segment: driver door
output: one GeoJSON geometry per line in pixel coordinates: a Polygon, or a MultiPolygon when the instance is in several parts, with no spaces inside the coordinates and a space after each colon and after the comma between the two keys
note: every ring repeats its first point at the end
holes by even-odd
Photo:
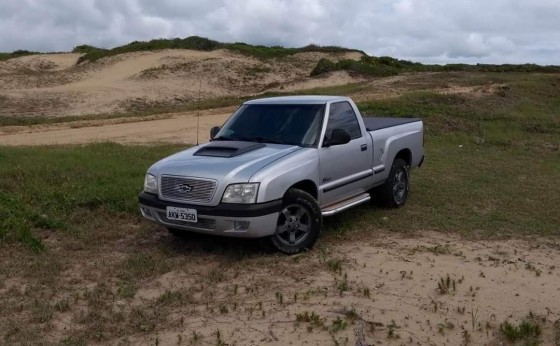
{"type": "Polygon", "coordinates": [[[367,187],[371,186],[373,159],[372,141],[362,131],[353,108],[348,101],[331,103],[330,108],[324,142],[328,142],[333,129],[345,129],[350,135],[351,139],[349,143],[333,146],[326,146],[323,142],[323,147],[319,148],[320,172],[320,205],[323,207],[351,197],[366,191],[367,187]]]}

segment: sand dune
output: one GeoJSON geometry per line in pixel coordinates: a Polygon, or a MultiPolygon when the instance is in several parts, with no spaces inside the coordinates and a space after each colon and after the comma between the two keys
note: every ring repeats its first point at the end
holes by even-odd
{"type": "Polygon", "coordinates": [[[116,113],[141,110],[161,104],[170,105],[189,103],[199,98],[213,98],[255,94],[270,90],[294,90],[329,85],[341,85],[361,80],[342,72],[319,78],[310,78],[309,74],[320,58],[328,58],[332,60],[361,58],[359,53],[300,53],[280,59],[261,60],[225,50],[208,52],[188,50],[161,50],[163,51],[127,53],[77,65],[79,54],[47,54],[27,56],[0,62],[0,116],[57,116],[116,113]]]}

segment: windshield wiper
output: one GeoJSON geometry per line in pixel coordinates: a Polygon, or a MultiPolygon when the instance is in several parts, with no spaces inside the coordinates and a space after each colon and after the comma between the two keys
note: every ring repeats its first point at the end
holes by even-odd
{"type": "Polygon", "coordinates": [[[213,137],[212,141],[234,141],[238,140],[238,139],[227,136],[219,136],[214,138],[213,137]]]}

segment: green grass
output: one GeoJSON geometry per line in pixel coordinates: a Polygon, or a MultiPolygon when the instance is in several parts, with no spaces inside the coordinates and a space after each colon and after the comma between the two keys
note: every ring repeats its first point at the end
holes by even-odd
{"type": "MultiPolygon", "coordinates": [[[[365,226],[401,231],[416,231],[429,230],[458,232],[486,237],[513,234],[559,234],[560,209],[551,207],[560,204],[560,186],[554,182],[555,172],[560,172],[560,152],[557,140],[560,136],[560,79],[551,75],[525,74],[521,77],[506,74],[493,81],[508,84],[506,96],[490,93],[477,98],[421,92],[408,92],[397,98],[364,102],[359,105],[363,111],[383,115],[413,115],[423,117],[426,129],[426,161],[424,166],[412,173],[412,186],[408,206],[398,210],[388,210],[365,206],[326,220],[327,237],[365,226]]],[[[75,233],[84,232],[94,226],[109,226],[102,218],[124,217],[140,220],[137,210],[136,195],[141,187],[145,170],[151,163],[180,148],[176,146],[125,146],[114,144],[93,144],[78,146],[0,148],[0,239],[6,243],[20,242],[40,252],[45,247],[38,234],[44,231],[75,233]],[[97,221],[83,225],[84,219],[97,221]]]]}
{"type": "Polygon", "coordinates": [[[33,148],[29,147],[0,148],[0,242],[21,242],[33,249],[40,250],[45,246],[38,235],[45,230],[60,232],[83,232],[93,229],[107,217],[118,219],[122,214],[137,218],[137,203],[135,197],[141,188],[145,171],[149,165],[163,156],[179,149],[177,146],[167,146],[151,147],[146,146],[128,147],[115,144],[106,143],[82,146],[33,148]]]}
{"type": "Polygon", "coordinates": [[[325,223],[329,231],[341,235],[352,229],[372,227],[405,232],[431,230],[485,237],[534,234],[547,235],[560,235],[560,210],[552,206],[560,205],[560,188],[553,178],[560,169],[560,151],[558,139],[560,135],[560,79],[553,75],[531,74],[511,74],[497,75],[489,74],[486,83],[506,83],[509,88],[504,95],[488,93],[476,98],[457,95],[447,95],[418,91],[407,92],[396,98],[363,102],[358,105],[363,112],[377,115],[420,116],[425,123],[426,141],[426,160],[423,168],[413,171],[410,199],[406,207],[396,210],[386,210],[364,206],[334,217],[325,223]]]}
{"type": "Polygon", "coordinates": [[[560,106],[560,77],[555,75],[539,74],[484,74],[484,83],[488,85],[501,84],[503,89],[489,89],[476,98],[459,94],[444,94],[421,91],[406,92],[397,98],[367,101],[358,104],[363,114],[409,116],[419,116],[425,121],[427,134],[441,136],[452,135],[466,143],[475,141],[506,148],[515,147],[526,147],[533,150],[535,145],[541,148],[558,149],[557,139],[560,134],[560,117],[558,113],[560,106]]]}

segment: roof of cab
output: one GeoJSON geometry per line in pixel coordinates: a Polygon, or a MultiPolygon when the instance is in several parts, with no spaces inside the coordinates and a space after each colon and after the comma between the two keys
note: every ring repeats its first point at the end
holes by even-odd
{"type": "Polygon", "coordinates": [[[306,95],[300,96],[288,96],[276,97],[264,98],[252,100],[245,102],[245,104],[324,104],[330,102],[343,101],[347,101],[350,99],[348,97],[338,96],[328,96],[306,95]]]}

